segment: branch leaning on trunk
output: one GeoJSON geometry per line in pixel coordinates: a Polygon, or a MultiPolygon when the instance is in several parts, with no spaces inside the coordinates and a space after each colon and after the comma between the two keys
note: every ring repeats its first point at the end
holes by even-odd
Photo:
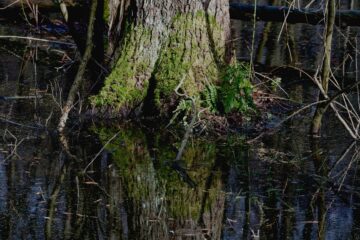
{"type": "Polygon", "coordinates": [[[98,3],[98,0],[92,0],[92,5],[91,5],[89,21],[87,33],[86,48],[85,52],[82,59],[77,73],[74,81],[72,85],[65,105],[62,110],[62,115],[59,122],[58,127],[58,131],[61,133],[64,129],[70,112],[74,105],[76,95],[83,82],[83,79],[85,71],[92,54],[93,44],[93,36],[95,21],[96,12],[98,3]]]}

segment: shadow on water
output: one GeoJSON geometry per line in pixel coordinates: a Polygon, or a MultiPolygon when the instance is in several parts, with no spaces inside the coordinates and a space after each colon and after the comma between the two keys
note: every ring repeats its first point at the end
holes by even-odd
{"type": "MultiPolygon", "coordinates": [[[[327,114],[324,126],[324,138],[315,140],[308,137],[309,122],[314,109],[309,110],[285,123],[281,129],[274,134],[264,136],[257,144],[245,145],[245,136],[234,135],[223,139],[211,139],[203,138],[191,139],[181,161],[173,162],[181,142],[181,133],[138,125],[116,125],[97,124],[75,125],[68,137],[69,149],[62,149],[58,141],[43,129],[54,129],[60,110],[59,105],[63,99],[60,86],[66,85],[69,77],[60,70],[68,66],[64,61],[64,49],[57,45],[45,46],[32,43],[26,45],[3,40],[0,50],[0,96],[31,95],[37,94],[42,97],[0,102],[1,125],[0,134],[0,239],[332,239],[357,239],[360,234],[360,178],[358,170],[359,146],[351,141],[332,114],[327,114]],[[68,151],[76,158],[69,158],[68,151]]],[[[318,93],[308,83],[284,85],[291,99],[300,103],[312,102],[318,93]]],[[[280,60],[286,51],[270,36],[263,36],[272,41],[276,49],[265,49],[270,43],[260,43],[257,58],[261,61],[275,63],[270,57],[277,56],[280,60]]],[[[269,127],[278,120],[279,116],[269,116],[269,127]]],[[[297,57],[304,60],[304,54],[300,51],[297,57]]],[[[269,24],[265,29],[278,28],[269,24]]]]}

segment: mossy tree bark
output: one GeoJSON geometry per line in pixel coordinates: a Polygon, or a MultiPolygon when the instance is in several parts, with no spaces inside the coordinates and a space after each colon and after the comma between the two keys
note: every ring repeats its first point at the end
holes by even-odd
{"type": "Polygon", "coordinates": [[[97,96],[93,97],[92,101],[94,105],[104,110],[109,110],[114,113],[128,114],[132,110],[137,109],[145,112],[152,108],[156,109],[165,114],[175,106],[181,98],[199,99],[207,84],[212,84],[218,81],[222,68],[229,58],[228,43],[230,36],[230,21],[228,7],[228,0],[186,1],[160,0],[139,0],[135,1],[119,0],[111,0],[110,6],[117,6],[116,11],[112,8],[110,12],[110,19],[116,19],[117,28],[111,25],[120,35],[118,47],[119,56],[114,68],[105,81],[105,85],[97,96]]]}

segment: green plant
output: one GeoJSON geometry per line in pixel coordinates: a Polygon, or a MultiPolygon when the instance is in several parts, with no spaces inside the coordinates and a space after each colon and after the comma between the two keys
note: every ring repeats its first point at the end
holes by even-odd
{"type": "Polygon", "coordinates": [[[281,85],[282,79],[279,77],[275,77],[277,78],[272,79],[271,84],[272,91],[275,92],[280,88],[281,88],[280,85],[281,85]]]}
{"type": "MultiPolygon", "coordinates": [[[[248,110],[253,109],[254,106],[252,97],[253,87],[250,80],[250,68],[248,65],[241,63],[236,63],[227,67],[224,71],[222,82],[219,86],[207,81],[205,88],[201,96],[201,102],[202,107],[206,107],[210,112],[215,113],[221,112],[226,113],[233,111],[237,111],[245,114],[248,110]]],[[[173,115],[170,121],[169,125],[173,124],[176,119],[180,116],[183,116],[182,122],[186,123],[187,117],[191,114],[192,108],[193,100],[189,99],[182,99],[175,110],[173,111],[173,115]]]]}
{"type": "Polygon", "coordinates": [[[207,108],[208,107],[210,111],[210,112],[214,113],[218,112],[218,87],[213,84],[210,84],[210,83],[206,85],[206,88],[203,94],[204,101],[207,108]]]}
{"type": "Polygon", "coordinates": [[[246,112],[254,106],[252,97],[253,87],[250,80],[250,69],[248,65],[241,63],[236,63],[229,66],[225,69],[223,77],[222,82],[219,89],[219,100],[222,106],[225,113],[228,113],[232,111],[246,112]]]}

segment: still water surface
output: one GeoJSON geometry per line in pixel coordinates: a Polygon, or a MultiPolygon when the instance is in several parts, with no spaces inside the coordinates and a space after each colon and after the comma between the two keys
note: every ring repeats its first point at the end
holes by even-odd
{"type": "MultiPolygon", "coordinates": [[[[72,52],[62,46],[33,43],[26,44],[2,40],[0,51],[0,96],[37,95],[42,98],[5,101],[0,102],[0,235],[0,239],[227,239],[322,239],[360,239],[360,178],[358,170],[359,148],[358,143],[353,143],[341,126],[331,115],[327,116],[324,128],[324,137],[315,142],[308,137],[309,121],[312,109],[286,123],[278,132],[266,136],[254,143],[246,145],[246,140],[255,136],[236,134],[219,139],[204,137],[192,139],[180,161],[174,161],[183,134],[165,129],[155,129],[139,124],[76,123],[67,139],[69,148],[65,149],[51,133],[59,114],[58,103],[62,101],[61,86],[66,86],[68,76],[61,70],[65,67],[63,51],[72,52]],[[50,131],[41,130],[45,125],[50,131]]],[[[317,92],[307,83],[287,84],[284,80],[284,87],[292,99],[302,103],[314,100],[317,92]]],[[[284,115],[269,114],[269,128],[284,115]]],[[[1,35],[17,29],[1,27],[1,35]]],[[[288,109],[286,104],[280,108],[288,109]]]]}

